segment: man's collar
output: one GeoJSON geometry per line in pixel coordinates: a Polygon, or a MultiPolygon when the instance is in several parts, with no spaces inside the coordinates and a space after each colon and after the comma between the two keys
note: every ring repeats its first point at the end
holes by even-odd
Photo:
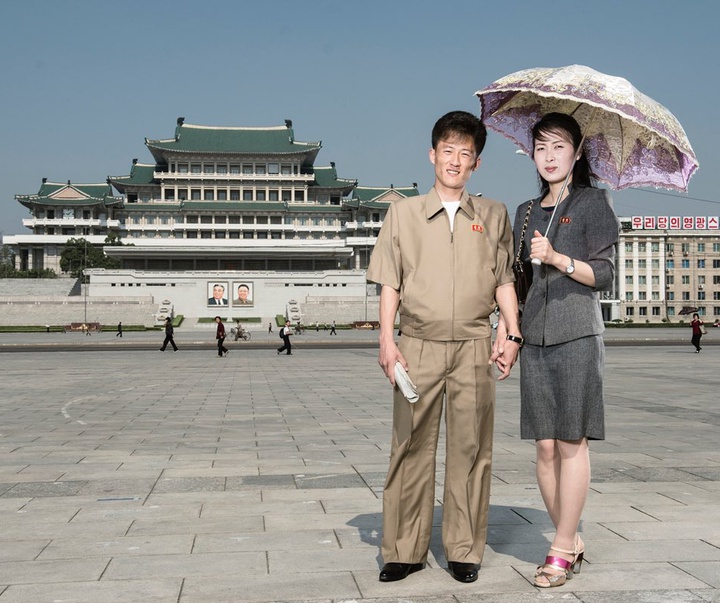
{"type": "MultiPolygon", "coordinates": [[[[426,218],[430,219],[445,208],[443,205],[437,190],[433,187],[426,196],[426,218]]],[[[466,189],[463,189],[460,200],[460,209],[472,219],[474,216],[474,210],[470,196],[466,189]]]]}

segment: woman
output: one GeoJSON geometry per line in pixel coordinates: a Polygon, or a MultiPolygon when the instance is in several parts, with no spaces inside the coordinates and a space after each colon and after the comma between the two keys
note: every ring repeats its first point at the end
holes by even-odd
{"type": "Polygon", "coordinates": [[[588,163],[580,147],[582,139],[580,127],[571,116],[550,112],[533,127],[534,159],[540,182],[540,196],[520,206],[516,213],[514,230],[516,245],[520,244],[523,221],[528,217],[524,259],[538,259],[542,264],[533,266],[533,280],[522,316],[522,333],[525,343],[521,356],[521,438],[536,440],[538,486],[556,531],[548,556],[536,572],[535,585],[539,587],[560,586],[581,568],[585,547],[577,532],[590,484],[589,439],[604,439],[603,382],[604,347],[601,335],[604,327],[597,291],[611,289],[614,279],[614,255],[620,227],[608,193],[593,186],[588,163]],[[544,233],[556,202],[558,206],[548,237],[544,233]]]}
{"type": "Polygon", "coordinates": [[[695,353],[698,353],[702,349],[700,345],[700,341],[703,333],[701,327],[704,323],[699,319],[699,315],[695,312],[693,315],[693,320],[691,321],[692,333],[691,343],[696,349],[695,353]]]}
{"type": "Polygon", "coordinates": [[[215,321],[217,324],[216,336],[217,342],[218,356],[221,357],[228,355],[228,349],[224,347],[224,341],[226,337],[225,327],[220,316],[216,316],[215,321]]]}

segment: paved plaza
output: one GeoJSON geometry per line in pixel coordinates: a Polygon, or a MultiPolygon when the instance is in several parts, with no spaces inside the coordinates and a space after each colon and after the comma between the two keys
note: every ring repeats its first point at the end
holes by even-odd
{"type": "Polygon", "coordinates": [[[534,567],[544,559],[552,533],[534,478],[534,444],[519,439],[519,373],[498,385],[493,482],[487,551],[477,583],[458,584],[447,571],[439,534],[442,505],[443,454],[439,454],[435,529],[427,568],[398,583],[380,583],[381,498],[390,445],[391,395],[369,342],[377,335],[297,336],[292,357],[276,355],[277,335],[253,338],[254,347],[232,342],[229,357],[217,358],[210,337],[177,331],[179,352],[157,352],[162,334],[126,334],[122,341],[108,332],[83,339],[83,335],[0,336],[2,379],[0,402],[0,603],[162,603],[311,602],[524,603],[543,601],[598,603],[720,603],[720,345],[709,345],[698,355],[689,346],[689,328],[677,342],[620,341],[615,333],[608,336],[606,383],[607,441],[592,443],[593,484],[581,529],[588,556],[580,574],[562,588],[541,591],[530,584],[534,567]]]}

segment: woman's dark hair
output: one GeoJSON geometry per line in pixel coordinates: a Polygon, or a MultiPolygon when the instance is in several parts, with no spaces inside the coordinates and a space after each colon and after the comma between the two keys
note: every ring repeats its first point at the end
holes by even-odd
{"type": "MultiPolygon", "coordinates": [[[[553,112],[545,115],[535,125],[532,130],[532,136],[533,142],[540,138],[542,134],[554,133],[567,134],[571,140],[574,150],[578,150],[582,141],[582,134],[580,126],[572,116],[561,113],[553,112]]],[[[585,153],[583,152],[575,163],[572,176],[572,185],[577,186],[594,187],[595,185],[585,153]]],[[[546,195],[549,191],[549,183],[538,174],[541,196],[546,195]]]]}
{"type": "Polygon", "coordinates": [[[486,128],[479,118],[472,114],[464,111],[453,111],[446,114],[437,121],[434,126],[432,131],[431,138],[432,148],[436,149],[439,142],[444,140],[448,140],[455,136],[472,139],[477,156],[479,157],[485,145],[487,134],[486,128]]]}

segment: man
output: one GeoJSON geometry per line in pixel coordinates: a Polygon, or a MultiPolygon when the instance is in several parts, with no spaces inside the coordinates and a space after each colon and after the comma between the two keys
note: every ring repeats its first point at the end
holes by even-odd
{"type": "Polygon", "coordinates": [[[228,300],[224,297],[225,287],[224,285],[215,283],[213,286],[212,295],[208,300],[208,305],[219,305],[228,306],[228,300]]]}
{"type": "Polygon", "coordinates": [[[330,335],[337,335],[336,328],[336,323],[333,319],[330,332],[330,335]]]}
{"type": "Polygon", "coordinates": [[[159,350],[164,352],[169,342],[172,346],[174,351],[177,351],[178,349],[174,341],[173,335],[174,331],[171,318],[167,317],[165,320],[165,338],[162,346],[159,350]]]}
{"type": "Polygon", "coordinates": [[[280,334],[283,340],[283,346],[277,349],[277,354],[279,355],[285,350],[287,350],[286,354],[291,356],[292,352],[291,351],[292,347],[291,343],[290,338],[292,334],[291,323],[288,319],[282,329],[280,334]]]}
{"type": "Polygon", "coordinates": [[[451,575],[460,582],[475,582],[482,560],[487,532],[495,393],[492,364],[500,368],[502,380],[508,376],[522,342],[511,267],[513,256],[512,232],[505,206],[495,201],[470,196],[464,186],[478,166],[487,133],[482,123],[472,114],[458,111],[443,116],[434,126],[429,157],[435,172],[435,185],[427,195],[394,201],[387,212],[367,273],[367,280],[381,284],[379,356],[378,361],[393,386],[395,366],[398,362],[417,386],[419,399],[411,405],[395,386],[392,446],[383,499],[383,527],[382,554],[385,564],[378,579],[384,582],[400,580],[425,566],[432,526],[435,482],[435,460],[443,403],[445,397],[447,440],[442,532],[443,544],[451,575]],[[495,347],[491,349],[491,329],[489,317],[498,304],[503,318],[495,347]],[[394,343],[394,321],[399,309],[402,337],[394,343]]]}
{"type": "Polygon", "coordinates": [[[123,334],[122,327],[122,322],[119,322],[117,326],[116,338],[118,336],[122,338],[123,334]]]}
{"type": "Polygon", "coordinates": [[[238,286],[237,293],[238,297],[232,302],[236,305],[251,305],[253,301],[248,298],[249,294],[249,286],[246,284],[241,284],[238,286]]]}

